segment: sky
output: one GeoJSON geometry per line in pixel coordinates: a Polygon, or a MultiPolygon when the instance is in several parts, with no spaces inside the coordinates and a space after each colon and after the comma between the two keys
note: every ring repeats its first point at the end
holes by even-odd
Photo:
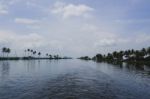
{"type": "Polygon", "coordinates": [[[12,49],[12,55],[18,53],[16,54],[20,56],[24,54],[24,50],[30,48],[44,53],[57,54],[64,56],[71,56],[76,57],[88,55],[93,56],[98,53],[105,54],[109,52],[129,49],[140,49],[144,47],[149,47],[150,45],[150,0],[0,0],[0,48],[4,47],[8,47],[12,49]]]}

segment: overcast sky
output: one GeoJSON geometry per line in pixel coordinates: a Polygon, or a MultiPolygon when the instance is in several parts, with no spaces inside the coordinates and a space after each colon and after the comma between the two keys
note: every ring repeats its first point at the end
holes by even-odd
{"type": "Polygon", "coordinates": [[[46,53],[57,54],[76,57],[86,55],[92,56],[98,53],[104,53],[111,52],[115,50],[123,50],[132,48],[137,49],[150,46],[150,0],[0,0],[0,48],[4,47],[9,47],[12,49],[12,53],[17,52],[17,54],[22,53],[25,49],[29,48],[38,50],[46,53]]]}

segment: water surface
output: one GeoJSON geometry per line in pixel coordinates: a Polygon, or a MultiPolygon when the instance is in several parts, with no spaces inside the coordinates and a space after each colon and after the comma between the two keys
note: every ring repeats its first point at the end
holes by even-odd
{"type": "Polygon", "coordinates": [[[104,63],[98,63],[91,61],[85,61],[79,60],[73,59],[75,60],[45,60],[37,61],[39,60],[23,61],[0,61],[0,99],[149,99],[150,95],[150,66],[137,66],[129,65],[124,63],[121,65],[115,65],[104,63]]]}

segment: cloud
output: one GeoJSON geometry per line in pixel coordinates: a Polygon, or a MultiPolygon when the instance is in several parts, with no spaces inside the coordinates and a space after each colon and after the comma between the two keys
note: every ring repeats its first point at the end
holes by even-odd
{"type": "MultiPolygon", "coordinates": [[[[107,30],[106,32],[105,27],[103,24],[102,26],[97,24],[98,25],[94,24],[86,24],[81,27],[81,30],[83,31],[79,32],[84,34],[84,38],[86,38],[86,42],[83,43],[88,45],[84,45],[87,46],[91,46],[91,51],[88,52],[94,54],[99,52],[104,54],[110,52],[111,52],[115,50],[123,49],[125,45],[127,47],[128,45],[134,43],[130,40],[133,40],[134,42],[135,38],[134,37],[128,38],[123,36],[119,33],[116,31],[111,31],[107,30]]],[[[110,29],[109,26],[106,26],[106,29],[110,29]]]]}
{"type": "Polygon", "coordinates": [[[96,47],[106,47],[115,46],[116,44],[116,40],[115,39],[111,39],[103,38],[105,39],[101,39],[93,45],[96,47]]]}
{"type": "Polygon", "coordinates": [[[26,18],[17,18],[13,21],[15,21],[15,23],[24,24],[30,25],[35,24],[39,22],[39,20],[30,19],[26,18]]]}
{"type": "Polygon", "coordinates": [[[1,4],[0,2],[0,15],[8,14],[8,11],[6,6],[1,4]]]}
{"type": "Polygon", "coordinates": [[[141,43],[150,42],[150,35],[145,33],[140,33],[142,34],[137,35],[135,41],[137,43],[141,43]]]}
{"type": "MultiPolygon", "coordinates": [[[[9,31],[4,31],[0,30],[0,48],[4,47],[8,47],[12,49],[12,52],[13,54],[16,49],[18,55],[20,56],[23,55],[25,49],[29,49],[28,48],[39,51],[44,52],[48,52],[52,54],[59,54],[64,53],[60,51],[66,50],[64,48],[64,46],[68,46],[64,44],[67,44],[59,40],[53,39],[49,39],[49,37],[42,36],[41,34],[37,33],[24,34],[20,34],[9,31]]],[[[43,53],[43,54],[44,56],[45,54],[43,53]]]]}
{"type": "Polygon", "coordinates": [[[54,14],[58,14],[62,15],[63,18],[67,18],[75,16],[77,17],[78,16],[86,16],[88,13],[89,12],[93,11],[94,9],[86,5],[82,4],[75,5],[73,4],[67,4],[60,2],[56,2],[53,9],[50,11],[54,14]]]}
{"type": "Polygon", "coordinates": [[[137,19],[139,20],[135,19],[127,19],[125,20],[115,20],[116,23],[123,24],[137,24],[146,23],[150,23],[150,19],[137,19]]]}
{"type": "Polygon", "coordinates": [[[21,35],[8,31],[0,31],[0,44],[4,46],[8,46],[12,48],[22,49],[27,48],[32,48],[36,47],[34,48],[40,47],[44,45],[46,41],[45,38],[40,35],[36,34],[38,33],[33,33],[26,35],[21,35]]]}
{"type": "Polygon", "coordinates": [[[11,0],[7,3],[10,5],[17,4],[15,3],[20,2],[20,0],[11,0]]]}
{"type": "Polygon", "coordinates": [[[92,24],[84,24],[86,25],[82,26],[81,30],[85,32],[96,32],[100,29],[98,27],[92,24]]]}

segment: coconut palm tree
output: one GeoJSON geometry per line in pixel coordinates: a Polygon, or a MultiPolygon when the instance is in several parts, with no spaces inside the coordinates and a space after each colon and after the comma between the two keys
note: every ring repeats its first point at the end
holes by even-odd
{"type": "Polygon", "coordinates": [[[7,48],[5,47],[2,48],[3,57],[5,57],[5,55],[7,48]]]}
{"type": "Polygon", "coordinates": [[[31,58],[33,56],[33,52],[34,52],[31,48],[30,53],[31,51],[31,58]]]}
{"type": "Polygon", "coordinates": [[[50,59],[52,59],[52,55],[49,55],[50,59]]]}
{"type": "Polygon", "coordinates": [[[131,51],[132,54],[135,54],[135,52],[133,48],[131,51]]]}
{"type": "Polygon", "coordinates": [[[4,54],[7,53],[7,57],[8,59],[8,55],[11,51],[10,48],[3,47],[2,49],[3,55],[4,58],[5,55],[4,54]]]}
{"type": "Polygon", "coordinates": [[[41,52],[38,53],[39,59],[41,55],[41,52]]]}
{"type": "Polygon", "coordinates": [[[116,58],[118,57],[118,55],[117,51],[114,51],[113,53],[113,57],[116,58]]]}
{"type": "Polygon", "coordinates": [[[36,52],[37,51],[33,51],[33,55],[35,56],[36,52]]]}
{"type": "Polygon", "coordinates": [[[124,59],[123,58],[124,51],[120,51],[118,54],[119,61],[120,60],[124,59]]]}
{"type": "Polygon", "coordinates": [[[49,55],[47,52],[46,56],[48,57],[49,55]]]}
{"type": "Polygon", "coordinates": [[[54,55],[54,59],[58,59],[58,55],[54,55]]]}
{"type": "Polygon", "coordinates": [[[147,55],[147,52],[145,48],[142,48],[141,52],[143,55],[143,56],[147,55]]]}
{"type": "Polygon", "coordinates": [[[8,48],[6,49],[7,57],[8,59],[8,55],[11,51],[10,48],[8,48]]]}
{"type": "Polygon", "coordinates": [[[29,56],[30,49],[27,49],[28,53],[28,58],[29,56]]]}

